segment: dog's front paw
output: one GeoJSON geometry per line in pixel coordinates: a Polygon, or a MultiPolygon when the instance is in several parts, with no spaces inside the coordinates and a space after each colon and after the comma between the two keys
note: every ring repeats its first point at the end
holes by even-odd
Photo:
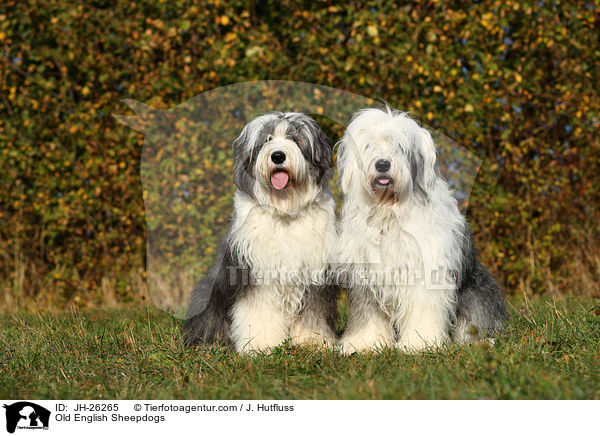
{"type": "Polygon", "coordinates": [[[305,331],[295,334],[291,339],[291,343],[295,345],[312,345],[319,346],[327,348],[331,348],[335,345],[336,341],[334,335],[331,333],[326,333],[310,331],[305,331]]]}
{"type": "Polygon", "coordinates": [[[409,334],[403,335],[395,345],[396,348],[405,353],[410,354],[417,354],[426,351],[438,352],[442,349],[447,338],[445,335],[441,335],[425,338],[416,333],[411,335],[409,334]]]}
{"type": "Polygon", "coordinates": [[[383,338],[377,338],[354,335],[356,336],[344,337],[340,340],[339,345],[340,351],[344,354],[348,355],[357,352],[366,352],[370,351],[377,352],[386,347],[390,346],[392,344],[383,338]]]}

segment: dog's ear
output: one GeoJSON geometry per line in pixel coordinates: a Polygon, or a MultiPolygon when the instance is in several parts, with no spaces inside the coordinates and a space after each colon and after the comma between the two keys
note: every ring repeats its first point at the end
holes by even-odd
{"type": "Polygon", "coordinates": [[[436,149],[432,137],[428,131],[419,127],[416,136],[411,161],[411,172],[414,190],[419,194],[427,197],[427,194],[433,186],[437,177],[435,172],[436,154],[436,149]]]}
{"type": "Polygon", "coordinates": [[[349,168],[345,167],[344,168],[340,170],[340,168],[338,164],[338,168],[340,176],[340,183],[343,194],[347,194],[350,190],[353,183],[353,177],[352,172],[349,168]]]}
{"type": "Polygon", "coordinates": [[[333,164],[333,148],[329,139],[325,132],[319,127],[317,128],[316,145],[315,149],[319,152],[315,153],[319,160],[318,162],[321,167],[326,171],[332,168],[333,164]]]}
{"type": "Polygon", "coordinates": [[[323,174],[333,167],[333,150],[329,138],[314,119],[310,119],[309,130],[314,144],[311,151],[314,164],[321,169],[323,174]]]}
{"type": "Polygon", "coordinates": [[[349,167],[351,164],[348,154],[353,152],[351,149],[352,143],[345,135],[337,145],[337,166],[339,177],[339,181],[341,188],[343,194],[347,194],[351,188],[353,181],[352,171],[349,167]]]}
{"type": "Polygon", "coordinates": [[[330,140],[326,134],[315,120],[307,116],[303,115],[302,124],[300,128],[300,134],[295,137],[302,152],[306,159],[311,161],[314,166],[317,170],[317,182],[321,181],[323,177],[328,175],[333,165],[333,151],[330,140]]]}
{"type": "Polygon", "coordinates": [[[252,161],[255,156],[256,152],[250,143],[252,139],[250,123],[243,128],[237,139],[235,139],[232,145],[233,149],[234,163],[234,183],[238,189],[252,197],[252,189],[254,182],[254,176],[251,171],[252,161]]]}
{"type": "Polygon", "coordinates": [[[322,136],[319,136],[318,144],[315,149],[319,150],[319,161],[317,164],[320,170],[319,173],[319,181],[325,178],[325,180],[329,180],[333,173],[333,148],[329,139],[325,133],[321,132],[322,136]]]}

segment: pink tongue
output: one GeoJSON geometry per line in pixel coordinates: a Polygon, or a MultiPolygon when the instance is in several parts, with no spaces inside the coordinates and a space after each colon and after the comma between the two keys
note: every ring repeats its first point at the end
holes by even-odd
{"type": "Polygon", "coordinates": [[[274,188],[278,190],[285,188],[289,180],[289,175],[285,172],[282,171],[274,173],[271,176],[271,182],[274,188]]]}
{"type": "Polygon", "coordinates": [[[390,179],[384,178],[380,178],[379,181],[379,183],[384,185],[389,183],[390,181],[390,179]]]}

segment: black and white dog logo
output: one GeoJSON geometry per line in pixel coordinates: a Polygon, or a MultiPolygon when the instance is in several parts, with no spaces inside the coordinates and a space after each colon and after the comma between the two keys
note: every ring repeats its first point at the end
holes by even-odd
{"type": "Polygon", "coordinates": [[[6,428],[9,433],[14,433],[17,428],[22,429],[48,429],[51,412],[45,408],[34,403],[22,401],[14,403],[11,405],[2,405],[6,410],[6,428]]]}

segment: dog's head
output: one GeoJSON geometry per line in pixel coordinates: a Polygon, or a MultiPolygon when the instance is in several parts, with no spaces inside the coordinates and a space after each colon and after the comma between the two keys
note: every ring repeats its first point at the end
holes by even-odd
{"type": "Polygon", "coordinates": [[[275,112],[257,117],[245,126],[240,135],[234,142],[234,179],[237,188],[251,197],[261,204],[273,206],[280,212],[286,214],[295,214],[318,196],[321,191],[328,189],[328,179],[331,174],[332,160],[332,149],[328,138],[313,119],[301,113],[287,113],[275,112]]]}
{"type": "Polygon", "coordinates": [[[387,109],[364,109],[357,113],[346,130],[338,151],[338,166],[342,191],[347,196],[365,196],[368,202],[393,204],[405,201],[412,196],[424,199],[434,184],[437,176],[435,171],[436,151],[431,135],[404,113],[387,109]]]}

